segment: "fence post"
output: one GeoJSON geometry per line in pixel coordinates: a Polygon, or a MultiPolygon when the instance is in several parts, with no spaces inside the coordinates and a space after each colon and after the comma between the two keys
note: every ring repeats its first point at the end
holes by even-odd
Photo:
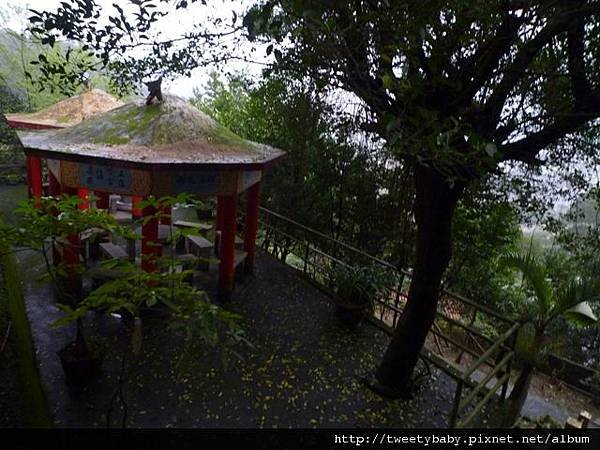
{"type": "Polygon", "coordinates": [[[307,270],[308,259],[309,251],[309,245],[308,241],[305,241],[305,243],[304,262],[303,273],[306,274],[307,270]]]}
{"type": "Polygon", "coordinates": [[[449,428],[455,428],[456,426],[458,415],[458,410],[460,403],[461,398],[464,384],[464,380],[458,380],[451,412],[449,422],[449,428]]]}
{"type": "Polygon", "coordinates": [[[502,388],[501,395],[502,400],[505,400],[506,398],[512,367],[512,363],[515,357],[515,351],[516,341],[517,335],[519,331],[519,328],[517,328],[510,340],[510,350],[514,353],[507,363],[506,372],[510,375],[507,379],[502,388]]]}

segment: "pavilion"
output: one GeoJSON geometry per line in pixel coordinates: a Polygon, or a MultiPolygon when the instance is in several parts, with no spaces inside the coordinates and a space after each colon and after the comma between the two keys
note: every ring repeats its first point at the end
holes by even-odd
{"type": "MultiPolygon", "coordinates": [[[[284,155],[284,151],[242,139],[181,98],[167,95],[162,102],[146,105],[143,100],[138,100],[83,121],[69,128],[32,132],[19,132],[27,157],[46,159],[50,180],[49,195],[64,193],[75,195],[82,189],[93,190],[99,199],[96,207],[107,208],[109,194],[118,194],[141,198],[174,195],[185,192],[202,197],[217,196],[216,228],[221,232],[219,274],[219,297],[225,299],[230,298],[233,288],[238,195],[247,192],[243,248],[246,253],[245,272],[252,272],[255,260],[261,178],[264,170],[284,155]]],[[[151,259],[162,251],[158,245],[158,220],[147,220],[142,227],[142,269],[149,271],[158,270],[151,259]]],[[[29,186],[33,197],[41,196],[41,170],[30,173],[29,186]]],[[[155,216],[154,207],[147,207],[141,212],[145,216],[155,216]]]]}

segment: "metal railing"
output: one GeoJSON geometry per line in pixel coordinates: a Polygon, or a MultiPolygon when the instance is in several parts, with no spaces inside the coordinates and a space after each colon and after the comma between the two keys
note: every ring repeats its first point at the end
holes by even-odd
{"type": "MultiPolygon", "coordinates": [[[[452,292],[441,290],[436,318],[428,336],[422,356],[423,360],[434,365],[455,379],[457,384],[449,420],[449,427],[464,427],[471,424],[484,407],[492,402],[506,397],[514,354],[514,344],[519,325],[513,321],[490,309],[452,292]]],[[[261,206],[257,243],[265,251],[299,271],[311,282],[330,295],[334,294],[333,272],[336,266],[362,266],[376,264],[389,271],[393,282],[378,295],[370,322],[389,334],[393,333],[406,303],[411,276],[410,271],[398,268],[351,245],[337,240],[261,206]]]]}

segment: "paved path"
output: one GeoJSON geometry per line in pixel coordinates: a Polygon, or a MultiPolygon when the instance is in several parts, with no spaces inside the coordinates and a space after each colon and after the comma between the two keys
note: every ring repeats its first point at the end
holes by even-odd
{"type": "MultiPolygon", "coordinates": [[[[145,320],[143,354],[130,365],[131,373],[126,389],[128,406],[127,425],[137,427],[398,427],[445,427],[454,387],[452,380],[435,370],[415,400],[387,402],[373,395],[356,380],[373,368],[388,343],[388,338],[366,323],[353,333],[336,326],[331,302],[322,293],[303,280],[290,268],[266,255],[260,255],[255,278],[248,284],[243,294],[227,307],[244,315],[244,328],[254,348],[241,350],[242,359],[224,367],[214,352],[201,355],[188,367],[175,367],[182,341],[167,326],[165,317],[150,317],[145,320]]],[[[110,399],[116,388],[122,348],[129,340],[122,320],[103,314],[91,314],[86,320],[90,334],[101,334],[110,349],[101,378],[82,392],[73,392],[65,386],[56,351],[72,339],[73,330],[51,328],[50,324],[60,316],[48,287],[36,288],[28,282],[27,304],[39,356],[42,376],[56,424],[60,426],[104,426],[110,399]]],[[[37,265],[30,255],[20,260],[30,269],[37,265]]]]}

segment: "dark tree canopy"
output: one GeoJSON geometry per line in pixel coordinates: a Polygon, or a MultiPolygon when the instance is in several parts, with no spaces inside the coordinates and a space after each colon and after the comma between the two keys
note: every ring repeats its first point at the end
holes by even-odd
{"type": "Polygon", "coordinates": [[[600,4],[594,1],[468,1],[398,2],[376,1],[348,2],[318,2],[271,1],[249,12],[256,26],[250,30],[258,38],[290,39],[292,44],[283,49],[278,67],[290,70],[300,70],[324,84],[332,83],[357,95],[368,105],[372,120],[367,126],[396,146],[400,153],[452,175],[474,176],[504,160],[517,160],[536,164],[541,150],[558,142],[567,135],[590,125],[600,112],[600,70],[598,31],[600,4]]]}

